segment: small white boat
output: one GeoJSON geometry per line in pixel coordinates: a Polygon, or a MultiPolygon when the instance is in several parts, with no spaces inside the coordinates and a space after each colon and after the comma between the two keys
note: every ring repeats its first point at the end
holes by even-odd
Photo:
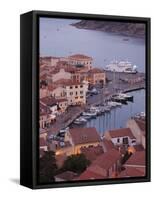
{"type": "Polygon", "coordinates": [[[97,113],[95,112],[83,112],[82,115],[85,116],[96,117],[97,113]]]}
{"type": "Polygon", "coordinates": [[[73,122],[76,124],[83,124],[87,122],[87,121],[84,117],[80,117],[78,118],[73,122]]]}
{"type": "Polygon", "coordinates": [[[140,115],[141,117],[145,117],[145,112],[141,112],[140,115]]]}
{"type": "Polygon", "coordinates": [[[133,96],[125,94],[126,93],[119,93],[118,96],[123,98],[127,100],[133,100],[133,96]]]}
{"type": "Polygon", "coordinates": [[[108,104],[110,107],[116,107],[117,106],[117,102],[111,101],[109,101],[108,104]]]}
{"type": "Polygon", "coordinates": [[[109,105],[105,105],[107,106],[104,106],[104,112],[110,112],[111,108],[109,105]]]}

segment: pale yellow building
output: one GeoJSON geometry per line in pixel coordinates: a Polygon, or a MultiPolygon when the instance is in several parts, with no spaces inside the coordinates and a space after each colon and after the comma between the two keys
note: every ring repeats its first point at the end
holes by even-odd
{"type": "Polygon", "coordinates": [[[89,83],[94,84],[101,84],[105,85],[106,81],[106,73],[102,70],[98,68],[94,68],[90,70],[89,69],[88,75],[88,79],[89,83]]]}
{"type": "Polygon", "coordinates": [[[88,89],[88,85],[84,83],[74,82],[76,81],[71,81],[67,83],[66,83],[64,87],[65,87],[66,91],[66,97],[68,101],[68,104],[71,105],[79,105],[86,104],[86,93],[88,89]]]}

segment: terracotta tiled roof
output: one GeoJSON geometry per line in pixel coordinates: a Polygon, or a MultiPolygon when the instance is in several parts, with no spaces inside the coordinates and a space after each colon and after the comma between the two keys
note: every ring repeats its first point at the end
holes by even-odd
{"type": "Polygon", "coordinates": [[[79,81],[65,79],[61,79],[56,81],[55,80],[54,84],[64,86],[69,86],[78,85],[82,85],[82,83],[78,82],[79,81]]]}
{"type": "Polygon", "coordinates": [[[125,177],[136,177],[145,176],[145,171],[141,171],[134,167],[126,167],[125,170],[123,170],[119,175],[119,177],[122,177],[120,178],[125,177]]]}
{"type": "Polygon", "coordinates": [[[65,102],[69,101],[65,98],[59,98],[61,99],[56,99],[57,103],[65,102]]]}
{"type": "Polygon", "coordinates": [[[88,170],[86,170],[75,180],[93,180],[102,179],[105,177],[101,175],[91,171],[87,169],[88,170]]]}
{"type": "Polygon", "coordinates": [[[53,91],[57,88],[59,87],[53,84],[51,85],[52,84],[48,85],[48,89],[49,91],[53,91]]]}
{"type": "Polygon", "coordinates": [[[145,151],[136,151],[136,152],[132,154],[130,158],[126,161],[125,165],[133,165],[137,166],[137,165],[141,166],[145,166],[146,162],[145,164],[145,151]]]}
{"type": "Polygon", "coordinates": [[[44,137],[40,137],[40,143],[39,141],[40,147],[42,146],[46,146],[47,144],[46,143],[46,139],[45,141],[44,137]]]}
{"type": "Polygon", "coordinates": [[[142,145],[135,145],[133,146],[136,151],[143,151],[144,149],[142,145]]]}
{"type": "Polygon", "coordinates": [[[83,147],[81,148],[81,152],[85,155],[88,160],[92,161],[96,159],[96,157],[104,153],[102,146],[99,145],[95,147],[83,147]]]}
{"type": "Polygon", "coordinates": [[[112,138],[123,137],[128,136],[132,139],[136,139],[135,138],[130,129],[131,128],[119,128],[121,129],[110,130],[109,133],[111,137],[112,138]]]}
{"type": "Polygon", "coordinates": [[[111,149],[111,150],[97,157],[97,159],[93,161],[92,165],[97,165],[102,168],[107,170],[115,164],[121,157],[120,153],[116,150],[115,149],[111,149]]]}
{"type": "Polygon", "coordinates": [[[88,71],[90,73],[104,73],[104,70],[97,68],[93,68],[88,71]]]}
{"type": "Polygon", "coordinates": [[[66,171],[62,173],[55,176],[55,178],[59,178],[63,180],[70,181],[74,179],[77,175],[77,174],[71,171],[66,171]]]}
{"type": "Polygon", "coordinates": [[[88,56],[81,54],[75,54],[68,57],[71,58],[79,60],[88,60],[86,59],[92,60],[92,58],[88,56]]]}
{"type": "Polygon", "coordinates": [[[102,141],[102,145],[104,150],[104,152],[106,152],[114,148],[115,148],[115,147],[111,140],[108,140],[104,137],[102,141]]]}
{"type": "Polygon", "coordinates": [[[73,141],[75,145],[80,144],[91,143],[100,142],[100,137],[98,133],[95,128],[72,128],[74,129],[70,129],[69,131],[73,141]]]}
{"type": "Polygon", "coordinates": [[[57,103],[55,98],[53,97],[45,97],[40,99],[41,103],[48,106],[52,106],[56,104],[57,103]]]}

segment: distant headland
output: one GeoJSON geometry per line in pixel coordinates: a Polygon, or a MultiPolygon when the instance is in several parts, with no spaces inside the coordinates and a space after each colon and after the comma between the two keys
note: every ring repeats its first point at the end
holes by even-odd
{"type": "Polygon", "coordinates": [[[96,30],[100,31],[107,32],[124,35],[125,36],[135,37],[144,38],[145,36],[145,24],[141,23],[134,23],[116,22],[100,21],[90,20],[82,20],[76,23],[71,24],[71,25],[77,27],[75,28],[84,29],[96,30]]]}

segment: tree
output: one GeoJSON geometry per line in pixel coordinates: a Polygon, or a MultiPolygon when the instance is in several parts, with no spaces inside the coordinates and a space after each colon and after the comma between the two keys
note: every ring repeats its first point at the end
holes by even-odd
{"type": "Polygon", "coordinates": [[[49,152],[45,152],[44,156],[41,159],[40,157],[39,173],[39,179],[40,183],[46,183],[51,182],[55,180],[54,177],[55,174],[57,169],[56,161],[55,157],[55,153],[51,151],[47,151],[49,152]]]}
{"type": "Polygon", "coordinates": [[[90,161],[86,159],[85,155],[83,154],[79,154],[75,155],[72,155],[68,157],[67,158],[64,163],[62,169],[65,171],[72,171],[76,173],[82,173],[87,167],[90,163],[90,161]]]}

